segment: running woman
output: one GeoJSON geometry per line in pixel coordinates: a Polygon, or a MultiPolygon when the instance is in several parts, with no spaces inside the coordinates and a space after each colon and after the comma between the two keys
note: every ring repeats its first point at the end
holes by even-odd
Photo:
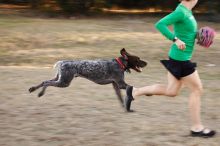
{"type": "Polygon", "coordinates": [[[198,0],[180,0],[180,3],[174,11],[157,22],[155,26],[160,33],[173,42],[168,54],[170,60],[161,60],[161,62],[168,71],[167,79],[169,80],[167,85],[160,84],[156,84],[139,88],[135,88],[131,86],[127,87],[126,91],[125,106],[127,111],[133,111],[129,109],[132,101],[135,97],[143,95],[163,95],[173,97],[177,95],[183,84],[190,89],[189,105],[189,109],[191,122],[191,128],[190,132],[191,136],[198,137],[211,137],[215,135],[215,131],[204,127],[201,121],[200,116],[200,105],[201,103],[200,98],[203,91],[203,87],[197,70],[196,69],[196,64],[190,61],[192,57],[194,51],[194,47],[197,31],[197,23],[192,13],[192,8],[197,4],[198,0]],[[168,26],[173,25],[174,29],[174,33],[170,31],[168,26]]]}

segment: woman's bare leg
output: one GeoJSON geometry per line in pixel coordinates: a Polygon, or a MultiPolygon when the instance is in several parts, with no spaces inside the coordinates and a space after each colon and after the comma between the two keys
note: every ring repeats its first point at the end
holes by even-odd
{"type": "Polygon", "coordinates": [[[168,84],[166,85],[160,84],[156,84],[149,86],[147,86],[139,88],[133,88],[133,90],[132,94],[134,98],[138,96],[145,95],[164,95],[173,97],[177,95],[181,87],[182,83],[181,81],[176,79],[172,74],[168,72],[167,78],[168,80],[168,84]]]}
{"type": "Polygon", "coordinates": [[[191,92],[189,98],[189,108],[190,116],[192,124],[191,130],[196,131],[200,131],[204,128],[201,122],[200,113],[200,108],[201,104],[200,97],[202,93],[203,87],[202,88],[202,83],[200,79],[199,75],[197,71],[195,71],[195,72],[188,76],[183,78],[182,79],[183,84],[191,90],[191,92]]]}

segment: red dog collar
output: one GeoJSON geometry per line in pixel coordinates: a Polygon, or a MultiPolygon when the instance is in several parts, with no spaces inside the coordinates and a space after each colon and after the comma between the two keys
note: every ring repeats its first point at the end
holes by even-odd
{"type": "Polygon", "coordinates": [[[125,70],[126,67],[122,62],[120,58],[116,58],[117,63],[118,63],[121,68],[121,69],[125,70]]]}

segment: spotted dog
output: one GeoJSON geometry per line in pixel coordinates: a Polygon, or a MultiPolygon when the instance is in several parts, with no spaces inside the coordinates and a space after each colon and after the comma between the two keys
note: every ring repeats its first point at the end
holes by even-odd
{"type": "Polygon", "coordinates": [[[142,60],[138,57],[130,54],[123,48],[120,52],[121,56],[115,59],[107,60],[81,60],[77,61],[75,60],[59,61],[54,65],[57,69],[57,73],[55,78],[50,80],[44,81],[40,84],[36,86],[31,87],[29,90],[30,93],[42,87],[42,89],[40,93],[39,91],[38,97],[40,97],[44,95],[45,91],[48,86],[61,87],[61,88],[68,87],[70,84],[73,78],[79,77],[83,77],[96,83],[99,84],[103,85],[112,83],[119,100],[123,107],[123,101],[120,89],[125,89],[128,85],[124,80],[124,73],[125,71],[130,72],[130,68],[138,72],[141,72],[143,67],[144,67],[148,64],[146,62],[142,60]]]}

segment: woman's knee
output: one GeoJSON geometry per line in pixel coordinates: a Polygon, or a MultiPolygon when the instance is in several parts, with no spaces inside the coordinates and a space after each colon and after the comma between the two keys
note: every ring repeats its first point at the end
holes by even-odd
{"type": "Polygon", "coordinates": [[[201,86],[199,86],[195,88],[190,92],[192,92],[200,95],[203,94],[203,87],[201,86]]]}
{"type": "Polygon", "coordinates": [[[166,92],[166,96],[172,97],[176,97],[178,95],[178,91],[174,90],[167,90],[166,92]]]}
{"type": "Polygon", "coordinates": [[[180,85],[170,87],[168,86],[166,90],[166,96],[173,97],[177,96],[178,95],[181,88],[181,84],[178,84],[180,85]]]}

